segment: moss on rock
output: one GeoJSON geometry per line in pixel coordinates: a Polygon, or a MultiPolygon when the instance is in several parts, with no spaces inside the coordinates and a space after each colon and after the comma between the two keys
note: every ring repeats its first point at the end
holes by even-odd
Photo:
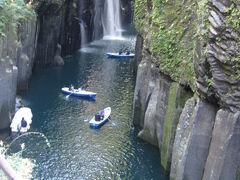
{"type": "Polygon", "coordinates": [[[193,95],[192,92],[187,90],[182,86],[176,83],[172,83],[170,88],[167,107],[167,111],[165,116],[163,128],[163,134],[162,143],[160,148],[161,156],[161,163],[164,168],[167,172],[170,171],[171,162],[172,156],[172,150],[176,132],[176,130],[182,110],[187,100],[193,95]]]}
{"type": "Polygon", "coordinates": [[[161,163],[165,170],[167,169],[168,152],[168,148],[170,136],[171,127],[172,125],[172,118],[174,111],[176,108],[176,104],[177,88],[177,84],[173,82],[170,88],[169,96],[168,101],[168,105],[166,114],[164,122],[163,133],[163,139],[161,149],[161,163]]]}
{"type": "Polygon", "coordinates": [[[149,50],[152,55],[152,58],[155,63],[160,69],[163,72],[168,75],[173,79],[183,84],[190,85],[194,90],[194,81],[193,58],[194,47],[197,31],[196,26],[194,23],[196,16],[195,12],[197,7],[195,1],[188,0],[183,2],[179,0],[175,1],[159,0],[143,0],[145,1],[135,0],[135,23],[137,31],[141,34],[142,37],[145,37],[145,47],[149,50]],[[149,37],[152,39],[148,39],[148,34],[152,34],[149,37]]]}

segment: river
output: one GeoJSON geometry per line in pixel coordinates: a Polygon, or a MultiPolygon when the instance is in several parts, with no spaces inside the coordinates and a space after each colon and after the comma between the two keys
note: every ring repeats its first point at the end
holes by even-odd
{"type": "Polygon", "coordinates": [[[144,142],[137,138],[138,130],[132,127],[132,112],[134,88],[135,79],[133,75],[133,59],[124,59],[120,60],[112,59],[108,59],[105,54],[107,52],[116,52],[123,47],[127,47],[134,51],[135,41],[135,35],[131,33],[124,33],[124,39],[118,40],[100,40],[92,43],[68,57],[65,58],[65,65],[62,67],[52,67],[47,69],[35,71],[32,77],[29,89],[21,94],[24,104],[32,109],[33,115],[33,122],[31,126],[31,131],[35,131],[43,133],[48,139],[51,145],[50,149],[42,138],[35,136],[27,136],[20,141],[25,143],[24,157],[29,157],[35,160],[35,166],[33,172],[33,179],[120,179],[168,179],[162,174],[160,163],[160,154],[158,149],[144,142]],[[70,97],[67,99],[60,91],[63,86],[68,86],[72,83],[75,87],[79,87],[98,93],[94,101],[70,97]],[[111,120],[98,130],[90,129],[88,121],[97,111],[109,106],[112,108],[111,120]]]}

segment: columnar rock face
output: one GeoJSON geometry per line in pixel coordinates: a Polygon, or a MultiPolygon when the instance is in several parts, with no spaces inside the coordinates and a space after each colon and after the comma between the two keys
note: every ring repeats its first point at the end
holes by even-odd
{"type": "Polygon", "coordinates": [[[12,116],[14,112],[14,107],[17,85],[17,80],[18,70],[16,66],[13,66],[13,60],[8,58],[9,57],[4,57],[6,58],[2,58],[0,64],[0,89],[1,87],[0,96],[0,112],[1,116],[0,125],[0,129],[4,129],[8,127],[9,127],[12,116]]]}
{"type": "Polygon", "coordinates": [[[67,55],[65,54],[71,53],[80,47],[80,41],[81,43],[80,34],[80,30],[79,21],[77,13],[77,0],[72,0],[68,1],[64,1],[59,4],[44,4],[46,3],[41,4],[37,7],[38,19],[38,24],[40,29],[39,32],[36,50],[35,65],[36,68],[45,66],[50,65],[54,63],[54,58],[57,49],[57,45],[60,44],[62,47],[62,55],[67,55]]]}
{"type": "Polygon", "coordinates": [[[39,27],[38,27],[35,18],[34,20],[25,22],[20,28],[19,35],[19,43],[21,43],[21,45],[18,49],[17,58],[18,76],[18,80],[17,89],[20,90],[26,89],[28,86],[29,80],[32,74],[32,68],[34,63],[35,51],[37,44],[37,40],[39,27]]]}
{"type": "MultiPolygon", "coordinates": [[[[240,179],[240,148],[239,133],[240,92],[238,87],[240,83],[240,57],[239,53],[240,47],[240,32],[239,27],[240,9],[240,5],[238,1],[223,0],[191,1],[184,1],[184,10],[177,0],[175,4],[160,2],[161,6],[158,7],[155,1],[151,1],[145,0],[144,2],[140,1],[136,1],[135,7],[136,23],[137,30],[142,38],[141,41],[137,41],[136,52],[141,53],[136,59],[136,65],[139,64],[137,72],[137,76],[134,100],[134,115],[133,123],[141,128],[139,136],[150,143],[159,146],[161,158],[161,163],[165,170],[170,172],[170,178],[179,180],[186,179],[240,179]],[[180,57],[184,61],[194,63],[195,80],[191,75],[192,81],[183,81],[175,76],[181,66],[175,60],[180,57]],[[193,92],[196,92],[194,97],[186,101],[190,96],[184,95],[184,91],[179,91],[179,85],[174,80],[180,82],[185,88],[190,86],[193,92]],[[179,49],[175,43],[183,44],[188,38],[188,43],[194,44],[194,48],[191,48],[187,45],[179,49]],[[183,34],[179,25],[190,17],[190,24],[181,24],[185,27],[183,34]],[[178,100],[181,96],[186,98],[180,102],[184,102],[178,109],[178,100]],[[196,38],[189,36],[189,30],[197,34],[196,38]],[[192,13],[190,9],[198,9],[196,14],[192,13]],[[165,79],[165,84],[156,82],[161,82],[159,79],[165,79]],[[150,72],[154,72],[159,75],[152,76],[150,72]],[[156,44],[157,39],[162,40],[156,44]],[[189,55],[194,53],[194,58],[189,55]],[[162,72],[166,74],[163,77],[162,72]],[[177,16],[173,16],[176,12],[177,16]],[[189,56],[181,56],[187,54],[189,56]],[[166,78],[168,74],[170,78],[166,78]],[[161,105],[157,104],[161,101],[161,105]]],[[[182,77],[188,79],[191,71],[186,67],[182,77]]]]}
{"type": "Polygon", "coordinates": [[[134,1],[132,0],[121,0],[121,21],[124,28],[125,26],[130,24],[133,23],[134,15],[133,11],[134,7],[134,1]]]}
{"type": "Polygon", "coordinates": [[[238,24],[240,15],[239,10],[239,2],[232,1],[228,0],[227,1],[219,0],[209,0],[209,12],[208,16],[209,30],[209,36],[207,40],[203,43],[205,47],[199,47],[203,50],[198,52],[198,57],[201,57],[196,59],[196,64],[195,68],[196,74],[196,80],[197,90],[201,97],[211,97],[215,99],[215,102],[218,102],[220,106],[228,109],[234,112],[240,110],[240,98],[239,94],[240,92],[238,87],[240,81],[239,77],[240,57],[238,52],[240,49],[239,39],[240,35],[240,31],[238,27],[236,27],[235,23],[238,24]],[[203,54],[207,52],[207,57],[203,54]]]}
{"type": "Polygon", "coordinates": [[[192,96],[192,92],[186,89],[174,82],[167,76],[159,72],[158,68],[151,61],[150,56],[147,55],[146,51],[143,57],[144,57],[138,66],[137,76],[134,97],[134,105],[133,123],[135,126],[139,126],[142,129],[137,136],[143,139],[160,148],[161,150],[161,162],[164,167],[169,171],[172,157],[172,151],[176,128],[181,113],[185,103],[188,98],[192,96]]]}
{"type": "Polygon", "coordinates": [[[161,144],[162,138],[162,133],[164,117],[167,107],[167,103],[169,90],[171,82],[170,82],[169,78],[160,75],[157,68],[147,60],[144,60],[139,64],[137,80],[134,97],[134,124],[139,126],[144,129],[140,132],[138,136],[150,142],[155,145],[161,144]],[[160,113],[163,116],[159,116],[160,113]],[[159,141],[157,140],[160,136],[159,141]]]}
{"type": "Polygon", "coordinates": [[[218,110],[213,132],[211,145],[210,147],[205,169],[203,177],[204,180],[225,179],[237,179],[237,173],[239,178],[239,172],[240,154],[239,156],[240,150],[240,132],[239,134],[240,126],[240,112],[232,113],[226,110],[218,110]]]}
{"type": "Polygon", "coordinates": [[[181,115],[178,126],[173,150],[173,154],[170,177],[174,179],[201,179],[204,171],[206,159],[207,159],[209,146],[212,136],[212,131],[215,119],[217,108],[213,105],[199,99],[196,104],[196,106],[193,98],[186,103],[184,110],[181,115]]]}
{"type": "Polygon", "coordinates": [[[134,68],[134,73],[136,76],[138,67],[139,64],[142,60],[142,56],[143,42],[143,38],[138,34],[136,39],[135,52],[134,68]]]}

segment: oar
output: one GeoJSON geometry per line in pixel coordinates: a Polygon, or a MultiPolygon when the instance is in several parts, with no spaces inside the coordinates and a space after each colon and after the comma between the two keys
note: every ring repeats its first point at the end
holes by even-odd
{"type": "Polygon", "coordinates": [[[70,95],[71,95],[75,92],[71,92],[70,94],[66,96],[66,99],[68,99],[70,95]]]}

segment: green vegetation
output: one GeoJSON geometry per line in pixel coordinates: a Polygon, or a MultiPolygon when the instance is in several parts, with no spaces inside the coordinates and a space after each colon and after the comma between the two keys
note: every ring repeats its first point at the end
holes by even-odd
{"type": "Polygon", "coordinates": [[[147,4],[147,0],[135,0],[135,7],[134,11],[135,17],[134,15],[135,19],[135,22],[138,22],[136,23],[135,24],[136,28],[139,32],[140,33],[142,34],[144,30],[144,27],[147,27],[147,24],[145,20],[145,16],[147,15],[147,8],[146,10],[147,4]]]}
{"type": "Polygon", "coordinates": [[[229,9],[228,7],[227,13],[229,14],[227,17],[227,24],[232,26],[235,31],[237,32],[239,31],[240,21],[240,12],[237,7],[237,3],[236,5],[233,1],[231,5],[229,9]]]}
{"type": "Polygon", "coordinates": [[[137,31],[140,33],[146,42],[150,42],[144,47],[148,47],[151,54],[152,54],[152,58],[155,63],[160,69],[163,72],[168,75],[173,79],[179,82],[184,84],[189,85],[194,89],[194,81],[193,58],[194,51],[195,46],[195,42],[197,38],[197,29],[194,22],[197,16],[195,12],[197,8],[197,2],[188,0],[183,2],[178,0],[179,1],[161,0],[144,0],[144,2],[137,0],[135,2],[135,22],[137,31]],[[149,35],[150,39],[146,39],[149,35]]]}
{"type": "MultiPolygon", "coordinates": [[[[234,45],[235,45],[236,52],[233,56],[229,56],[227,60],[229,60],[231,61],[233,65],[232,66],[235,71],[235,75],[238,80],[240,80],[240,69],[239,71],[240,65],[240,37],[240,29],[239,31],[240,23],[240,12],[238,9],[238,3],[233,1],[231,5],[227,10],[228,16],[227,14],[226,21],[226,27],[229,27],[233,29],[234,33],[235,33],[238,35],[236,40],[235,41],[234,45]]],[[[232,76],[232,80],[234,80],[233,74],[232,76]]],[[[224,41],[223,39],[222,41],[224,41]]],[[[230,52],[229,53],[230,55],[230,52]]]]}
{"type": "Polygon", "coordinates": [[[28,8],[24,2],[24,0],[1,0],[0,3],[0,37],[5,36],[7,36],[7,33],[12,32],[16,33],[18,28],[20,24],[26,20],[31,19],[35,17],[35,15],[34,11],[30,8],[28,8]]]}

